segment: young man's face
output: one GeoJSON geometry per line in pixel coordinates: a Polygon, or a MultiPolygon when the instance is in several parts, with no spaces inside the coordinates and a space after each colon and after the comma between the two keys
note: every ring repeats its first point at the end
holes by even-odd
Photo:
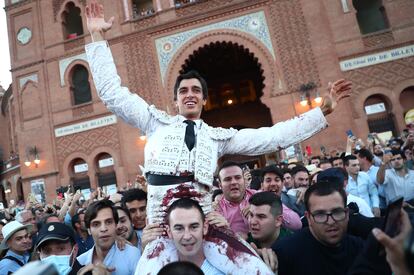
{"type": "Polygon", "coordinates": [[[277,229],[281,226],[283,217],[280,215],[276,217],[271,214],[270,209],[271,209],[270,205],[262,205],[258,206],[250,204],[250,211],[248,219],[249,226],[249,230],[251,234],[254,239],[260,242],[264,242],[272,238],[275,234],[277,229]]]}
{"type": "Polygon", "coordinates": [[[120,236],[127,240],[130,240],[133,234],[135,233],[133,229],[132,224],[129,218],[126,213],[122,210],[119,209],[117,210],[119,219],[116,230],[118,236],[120,236]]]}
{"type": "Polygon", "coordinates": [[[342,168],[344,167],[343,160],[341,159],[335,159],[333,162],[333,167],[338,168],[342,168]]]}
{"type": "Polygon", "coordinates": [[[116,231],[116,225],[111,208],[104,208],[99,210],[96,217],[90,222],[89,234],[93,237],[95,244],[105,250],[109,250],[115,241],[116,231]]]}
{"type": "Polygon", "coordinates": [[[309,174],[304,171],[298,171],[294,176],[294,184],[295,188],[304,187],[308,187],[309,185],[309,174]]]}
{"type": "Polygon", "coordinates": [[[139,229],[143,229],[146,225],[146,216],[147,218],[146,211],[147,201],[145,200],[134,200],[130,202],[126,202],[126,206],[130,214],[132,221],[134,229],[138,230],[139,229]]]}
{"type": "Polygon", "coordinates": [[[335,192],[326,196],[319,196],[315,194],[311,194],[309,201],[309,212],[305,212],[309,225],[311,231],[314,237],[321,243],[327,246],[337,246],[340,242],[345,234],[346,234],[348,221],[348,212],[346,208],[344,208],[344,202],[339,192],[335,192]],[[331,214],[333,215],[328,217],[326,221],[326,214],[331,214]]]}
{"type": "Polygon", "coordinates": [[[244,197],[246,189],[242,169],[237,166],[230,166],[222,169],[219,173],[219,185],[223,192],[224,197],[229,201],[237,203],[241,201],[244,197]]]}
{"type": "Polygon", "coordinates": [[[396,170],[400,170],[404,168],[404,161],[401,155],[402,154],[396,154],[398,155],[393,155],[390,162],[392,167],[396,170]]]}
{"type": "Polygon", "coordinates": [[[170,239],[172,239],[181,257],[194,257],[198,255],[202,255],[203,251],[203,237],[207,234],[208,228],[208,222],[203,222],[201,214],[198,209],[194,208],[186,209],[180,208],[176,208],[170,213],[169,220],[169,224],[167,227],[167,232],[170,239]]]}
{"type": "Polygon", "coordinates": [[[291,174],[289,173],[285,173],[283,177],[283,183],[286,189],[290,189],[293,188],[293,179],[291,174]]]}
{"type": "Polygon", "coordinates": [[[360,166],[359,161],[358,159],[350,159],[347,167],[346,168],[347,172],[351,175],[356,175],[358,174],[360,170],[360,166]]]}
{"type": "Polygon", "coordinates": [[[263,180],[262,185],[261,187],[262,191],[269,191],[273,192],[277,195],[280,196],[283,188],[282,180],[279,175],[272,173],[267,173],[263,176],[263,180]]]}
{"type": "Polygon", "coordinates": [[[30,235],[26,229],[25,229],[18,231],[13,234],[13,235],[7,242],[9,248],[13,251],[19,254],[23,254],[24,253],[31,249],[32,244],[32,240],[30,236],[30,235]]]}
{"type": "Polygon", "coordinates": [[[21,213],[22,221],[21,223],[25,225],[32,225],[31,233],[33,234],[37,233],[37,228],[36,219],[32,213],[31,211],[25,211],[22,215],[21,213]]]}
{"type": "Polygon", "coordinates": [[[203,106],[206,104],[206,100],[203,97],[202,87],[200,81],[195,78],[190,79],[183,79],[180,83],[177,92],[176,106],[178,107],[179,114],[183,116],[188,119],[199,119],[200,117],[203,106]]]}

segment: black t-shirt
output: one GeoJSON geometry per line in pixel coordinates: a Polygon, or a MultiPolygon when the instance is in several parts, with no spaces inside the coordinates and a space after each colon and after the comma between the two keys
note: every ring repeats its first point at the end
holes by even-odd
{"type": "Polygon", "coordinates": [[[337,275],[346,274],[357,256],[363,247],[363,241],[359,238],[348,235],[345,236],[338,247],[326,247],[315,239],[308,228],[305,228],[291,236],[279,241],[276,245],[272,247],[277,255],[279,264],[279,275],[325,275],[337,275]]]}

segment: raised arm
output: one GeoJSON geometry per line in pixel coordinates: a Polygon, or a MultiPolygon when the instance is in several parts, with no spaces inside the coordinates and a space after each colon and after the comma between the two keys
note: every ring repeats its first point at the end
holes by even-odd
{"type": "Polygon", "coordinates": [[[265,127],[257,129],[243,129],[239,131],[228,141],[224,144],[220,154],[234,154],[257,155],[273,152],[279,149],[288,147],[309,138],[323,129],[327,127],[327,122],[324,116],[332,113],[337,106],[339,102],[345,98],[350,96],[352,83],[342,79],[329,84],[329,93],[325,96],[321,107],[309,111],[299,116],[287,121],[278,123],[270,127],[265,127]]]}
{"type": "Polygon", "coordinates": [[[86,54],[89,65],[99,97],[110,111],[111,111],[129,124],[140,129],[148,135],[153,128],[151,123],[156,123],[151,117],[149,110],[149,105],[140,97],[136,93],[131,93],[127,87],[121,86],[121,80],[119,76],[109,47],[106,41],[103,41],[103,35],[105,31],[109,30],[112,26],[114,19],[112,16],[107,22],[104,18],[104,9],[103,5],[97,3],[96,0],[92,0],[86,8],[87,26],[94,42],[85,46],[86,54]]]}

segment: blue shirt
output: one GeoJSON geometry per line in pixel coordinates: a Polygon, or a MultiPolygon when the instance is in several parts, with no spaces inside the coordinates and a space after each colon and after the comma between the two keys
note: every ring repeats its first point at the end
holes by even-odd
{"type": "Polygon", "coordinates": [[[78,255],[81,255],[91,249],[94,245],[94,241],[92,236],[88,234],[88,236],[85,241],[80,235],[76,234],[75,236],[75,240],[77,244],[79,249],[78,251],[78,255]]]}
{"type": "Polygon", "coordinates": [[[367,173],[363,172],[359,172],[355,182],[351,176],[349,176],[346,191],[351,194],[360,198],[364,199],[371,208],[379,207],[379,202],[378,191],[376,186],[374,182],[373,183],[367,173]]]}
{"type": "MultiPolygon", "coordinates": [[[[127,244],[124,250],[119,250],[115,242],[114,243],[105,258],[103,264],[108,267],[114,267],[115,271],[111,275],[126,275],[130,274],[133,275],[135,272],[136,266],[142,253],[135,247],[127,244]]],[[[77,257],[79,263],[84,266],[92,263],[93,254],[95,246],[89,250],[83,254],[77,257]]]]}
{"type": "MultiPolygon", "coordinates": [[[[10,272],[13,273],[22,267],[16,262],[16,261],[8,259],[2,259],[0,262],[0,274],[2,275],[6,275],[10,272]]],[[[11,256],[15,258],[21,262],[22,264],[26,264],[29,261],[30,255],[28,252],[23,255],[21,255],[17,254],[9,249],[5,256],[11,256]]]]}
{"type": "Polygon", "coordinates": [[[377,183],[377,175],[379,168],[378,166],[371,165],[369,169],[366,172],[369,176],[372,182],[373,182],[376,184],[380,201],[379,205],[381,209],[382,208],[386,208],[384,186],[377,183]]]}
{"type": "Polygon", "coordinates": [[[211,264],[207,259],[205,259],[201,267],[200,267],[204,274],[207,275],[224,275],[224,273],[219,270],[212,265],[211,264]]]}

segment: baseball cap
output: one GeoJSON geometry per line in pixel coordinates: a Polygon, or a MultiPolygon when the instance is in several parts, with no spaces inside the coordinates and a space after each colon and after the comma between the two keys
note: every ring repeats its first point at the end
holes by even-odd
{"type": "Polygon", "coordinates": [[[74,232],[72,228],[63,223],[55,222],[51,222],[53,223],[48,223],[43,226],[42,227],[38,234],[37,241],[35,246],[35,250],[39,250],[37,249],[45,242],[50,240],[67,241],[75,242],[75,236],[74,232]]]}

